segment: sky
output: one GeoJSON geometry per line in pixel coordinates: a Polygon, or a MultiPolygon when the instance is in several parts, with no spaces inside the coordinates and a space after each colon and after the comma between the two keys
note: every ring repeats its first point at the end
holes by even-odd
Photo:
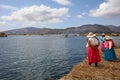
{"type": "Polygon", "coordinates": [[[120,0],[0,0],[0,31],[4,31],[8,30],[21,28],[28,27],[46,28],[50,28],[57,29],[62,28],[62,29],[70,27],[76,27],[87,24],[98,24],[109,25],[113,25],[120,26],[120,0]]]}

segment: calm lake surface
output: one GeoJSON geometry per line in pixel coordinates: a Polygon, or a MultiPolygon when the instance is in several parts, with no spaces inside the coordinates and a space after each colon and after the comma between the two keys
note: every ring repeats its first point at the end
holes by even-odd
{"type": "Polygon", "coordinates": [[[73,36],[66,38],[64,36],[58,35],[47,35],[45,36],[11,36],[3,38],[0,38],[0,80],[57,80],[62,76],[66,74],[71,70],[74,65],[80,63],[86,56],[86,47],[85,49],[86,42],[86,38],[82,36],[73,36]]]}

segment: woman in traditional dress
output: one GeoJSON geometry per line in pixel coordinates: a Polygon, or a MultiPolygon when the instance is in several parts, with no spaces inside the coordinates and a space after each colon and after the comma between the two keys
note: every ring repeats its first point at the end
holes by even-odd
{"type": "Polygon", "coordinates": [[[88,37],[86,48],[87,46],[87,53],[89,65],[92,65],[90,64],[95,63],[95,66],[98,66],[98,62],[100,62],[101,61],[99,52],[98,47],[100,43],[98,39],[95,34],[94,35],[91,31],[87,36],[87,39],[88,37]]]}
{"type": "Polygon", "coordinates": [[[104,60],[111,61],[116,60],[116,54],[114,50],[115,45],[114,42],[110,36],[106,35],[105,38],[104,47],[105,45],[104,52],[104,60]]]}
{"type": "Polygon", "coordinates": [[[104,46],[105,38],[105,34],[104,32],[100,38],[100,47],[102,54],[104,51],[104,46]]]}

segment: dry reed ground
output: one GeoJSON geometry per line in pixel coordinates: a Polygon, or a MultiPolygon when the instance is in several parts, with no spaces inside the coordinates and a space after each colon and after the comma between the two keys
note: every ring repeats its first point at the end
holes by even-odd
{"type": "Polygon", "coordinates": [[[117,56],[117,60],[115,61],[104,61],[102,52],[101,55],[101,61],[98,65],[98,67],[95,67],[95,66],[93,63],[91,67],[90,65],[89,67],[87,59],[83,60],[83,61],[82,63],[75,66],[73,68],[70,72],[70,73],[60,79],[61,80],[120,80],[120,48],[116,48],[115,51],[117,56]]]}

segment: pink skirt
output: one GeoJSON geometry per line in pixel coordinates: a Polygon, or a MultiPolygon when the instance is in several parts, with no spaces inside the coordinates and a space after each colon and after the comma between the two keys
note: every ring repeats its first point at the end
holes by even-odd
{"type": "Polygon", "coordinates": [[[95,63],[96,62],[100,62],[101,61],[99,52],[98,48],[93,48],[89,47],[87,50],[88,56],[88,62],[95,63]]]}
{"type": "Polygon", "coordinates": [[[104,52],[104,43],[101,43],[100,46],[102,52],[104,52]]]}

